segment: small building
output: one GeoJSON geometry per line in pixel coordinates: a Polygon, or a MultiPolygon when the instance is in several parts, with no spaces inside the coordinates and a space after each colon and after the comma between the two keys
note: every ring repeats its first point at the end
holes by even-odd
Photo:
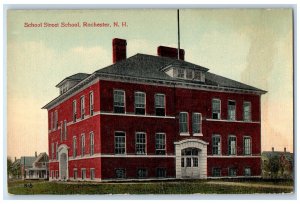
{"type": "Polygon", "coordinates": [[[47,154],[44,152],[38,155],[34,161],[32,167],[28,169],[28,175],[27,179],[48,179],[48,163],[49,159],[47,154]]]}
{"type": "Polygon", "coordinates": [[[22,179],[47,179],[48,177],[48,156],[45,152],[38,155],[37,156],[37,152],[35,152],[35,156],[22,156],[20,159],[21,174],[22,179]]]}

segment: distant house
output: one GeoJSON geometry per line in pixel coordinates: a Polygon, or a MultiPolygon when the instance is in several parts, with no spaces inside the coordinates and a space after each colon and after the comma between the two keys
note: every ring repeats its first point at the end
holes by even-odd
{"type": "Polygon", "coordinates": [[[44,152],[38,155],[34,161],[32,167],[28,169],[28,175],[27,179],[48,179],[48,163],[49,159],[47,154],[44,152]]]}
{"type": "Polygon", "coordinates": [[[287,152],[285,147],[283,151],[274,151],[274,148],[272,148],[272,151],[266,151],[262,152],[262,177],[265,178],[293,178],[293,153],[287,152]]]}
{"type": "Polygon", "coordinates": [[[37,152],[35,152],[35,156],[24,156],[20,158],[21,171],[22,179],[47,179],[48,177],[48,155],[45,153],[41,153],[38,155],[37,156],[37,152]]]}

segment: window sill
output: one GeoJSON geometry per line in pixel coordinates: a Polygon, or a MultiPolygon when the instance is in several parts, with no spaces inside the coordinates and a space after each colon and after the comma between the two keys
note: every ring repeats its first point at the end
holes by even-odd
{"type": "Polygon", "coordinates": [[[203,136],[203,134],[201,133],[194,133],[193,136],[203,136]]]}
{"type": "Polygon", "coordinates": [[[188,133],[180,133],[180,136],[190,136],[190,134],[188,133]]]}

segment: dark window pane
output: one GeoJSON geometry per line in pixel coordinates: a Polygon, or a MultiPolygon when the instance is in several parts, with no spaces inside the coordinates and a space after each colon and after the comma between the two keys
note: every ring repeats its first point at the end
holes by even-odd
{"type": "Polygon", "coordinates": [[[156,115],[159,116],[165,116],[165,109],[163,108],[156,108],[156,115]]]}
{"type": "Polygon", "coordinates": [[[145,108],[135,108],[135,114],[140,115],[145,115],[145,108]]]}
{"type": "Polygon", "coordinates": [[[114,109],[114,113],[125,113],[125,108],[123,107],[119,107],[115,106],[114,109]]]}

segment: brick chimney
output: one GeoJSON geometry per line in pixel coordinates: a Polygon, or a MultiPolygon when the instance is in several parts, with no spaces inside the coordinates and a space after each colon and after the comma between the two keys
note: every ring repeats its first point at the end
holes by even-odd
{"type": "Polygon", "coordinates": [[[274,152],[274,147],[272,147],[272,152],[274,152]]]}
{"type": "Polygon", "coordinates": [[[284,153],[286,153],[286,147],[284,147],[284,153]]]}
{"type": "MultiPolygon", "coordinates": [[[[163,46],[159,46],[157,49],[157,55],[162,57],[166,57],[178,59],[178,49],[176,48],[169,47],[163,46]]],[[[182,61],[183,59],[184,61],[185,53],[184,49],[180,49],[179,57],[182,61]]]]}
{"type": "Polygon", "coordinates": [[[127,44],[126,40],[122,39],[114,38],[112,41],[113,57],[113,63],[115,63],[122,60],[126,59],[127,54],[126,52],[126,48],[127,44]]]}
{"type": "Polygon", "coordinates": [[[35,151],[35,157],[37,157],[37,151],[35,151]]]}

